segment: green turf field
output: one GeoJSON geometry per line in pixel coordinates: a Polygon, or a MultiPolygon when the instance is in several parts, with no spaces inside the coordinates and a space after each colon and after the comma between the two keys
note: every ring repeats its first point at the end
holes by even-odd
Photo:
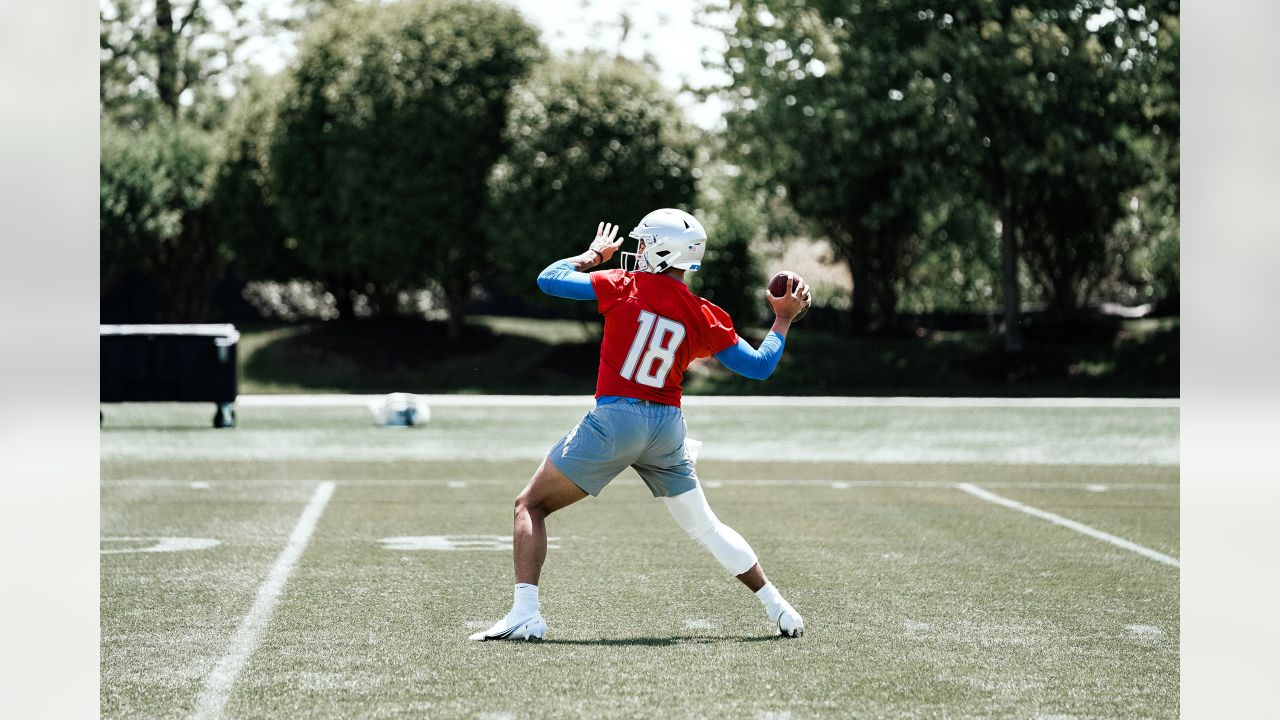
{"type": "Polygon", "coordinates": [[[770,577],[807,620],[801,640],[776,639],[757,601],[684,536],[630,470],[603,493],[550,517],[552,544],[542,581],[543,612],[551,628],[544,643],[468,643],[465,636],[497,619],[510,605],[510,506],[540,456],[587,409],[580,403],[507,405],[457,397],[433,406],[434,420],[425,428],[383,429],[360,406],[278,407],[241,402],[236,430],[207,430],[212,406],[106,406],[102,432],[101,697],[103,717],[511,718],[598,717],[1173,718],[1179,711],[1178,410],[1174,407],[925,407],[887,403],[778,407],[691,402],[686,412],[691,435],[706,442],[698,471],[719,516],[750,540],[770,577]],[[1006,507],[959,488],[964,482],[1042,514],[1006,507]],[[1102,534],[1111,541],[1045,519],[1044,512],[1102,534]],[[1147,556],[1112,541],[1141,545],[1147,556]]]}

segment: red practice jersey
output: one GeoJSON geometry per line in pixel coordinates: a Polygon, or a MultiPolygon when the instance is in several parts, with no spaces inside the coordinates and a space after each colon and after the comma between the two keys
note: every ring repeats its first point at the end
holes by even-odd
{"type": "Polygon", "coordinates": [[[738,338],[728,314],[716,305],[693,294],[682,280],[667,275],[614,269],[589,274],[600,312],[604,317],[604,329],[596,391],[596,396],[623,396],[675,406],[680,405],[684,372],[693,360],[715,354],[737,343],[738,338]]]}

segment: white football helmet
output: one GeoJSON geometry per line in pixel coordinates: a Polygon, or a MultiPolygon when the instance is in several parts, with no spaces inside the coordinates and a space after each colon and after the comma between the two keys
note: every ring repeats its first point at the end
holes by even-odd
{"type": "Polygon", "coordinates": [[[621,252],[621,263],[624,270],[654,273],[661,273],[673,268],[689,271],[699,270],[704,253],[707,236],[701,223],[689,213],[677,209],[665,208],[648,213],[627,236],[638,241],[637,252],[621,252]]]}

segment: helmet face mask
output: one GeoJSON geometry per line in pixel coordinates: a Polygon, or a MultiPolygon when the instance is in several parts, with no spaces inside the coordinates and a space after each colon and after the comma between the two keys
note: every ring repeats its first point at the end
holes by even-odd
{"type": "Polygon", "coordinates": [[[676,209],[665,208],[648,213],[627,236],[637,240],[637,249],[635,253],[622,252],[622,263],[623,270],[653,273],[663,273],[672,268],[688,271],[699,270],[704,253],[707,236],[700,222],[690,214],[676,209]]]}
{"type": "Polygon", "coordinates": [[[621,263],[622,269],[629,272],[654,272],[643,255],[646,248],[646,242],[644,238],[637,237],[634,230],[627,236],[637,240],[637,248],[635,252],[620,251],[621,263]]]}

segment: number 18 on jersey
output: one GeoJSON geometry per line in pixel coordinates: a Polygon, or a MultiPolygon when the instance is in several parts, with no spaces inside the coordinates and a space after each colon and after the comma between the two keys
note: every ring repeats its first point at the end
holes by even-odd
{"type": "Polygon", "coordinates": [[[676,351],[685,338],[686,331],[683,325],[671,319],[658,316],[649,311],[641,310],[638,317],[639,326],[620,373],[622,377],[657,389],[664,386],[666,377],[675,361],[676,351]]]}

